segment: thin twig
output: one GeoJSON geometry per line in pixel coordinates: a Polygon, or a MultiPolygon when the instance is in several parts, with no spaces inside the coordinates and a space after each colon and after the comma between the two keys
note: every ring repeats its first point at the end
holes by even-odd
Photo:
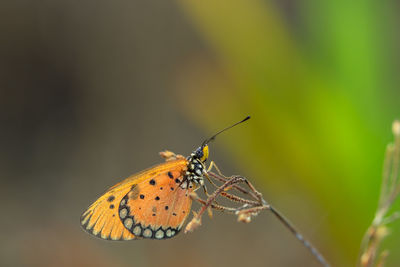
{"type": "Polygon", "coordinates": [[[221,192],[220,195],[230,200],[240,203],[252,205],[259,205],[259,202],[254,201],[245,199],[232,194],[230,194],[226,192],[221,192]]]}
{"type": "Polygon", "coordinates": [[[294,234],[297,239],[309,250],[324,267],[328,267],[329,265],[325,259],[311,243],[304,238],[286,218],[264,200],[261,193],[244,177],[240,176],[233,176],[229,178],[224,176],[209,172],[209,177],[224,183],[215,190],[213,194],[210,195],[206,201],[199,198],[196,194],[190,196],[202,205],[198,213],[194,213],[193,219],[188,224],[185,229],[185,233],[192,231],[201,225],[201,218],[204,212],[210,208],[222,211],[234,212],[238,217],[238,221],[248,223],[251,221],[251,217],[258,215],[258,213],[264,210],[269,210],[282,222],[284,226],[288,228],[290,232],[294,234]],[[234,202],[243,204],[242,206],[235,208],[227,207],[215,204],[215,202],[218,196],[222,196],[234,202]],[[235,190],[251,197],[257,201],[248,200],[230,193],[225,192],[230,189],[235,189],[235,190]],[[237,185],[241,183],[246,184],[249,190],[243,188],[237,185]]]}
{"type": "MultiPolygon", "coordinates": [[[[238,185],[232,185],[232,189],[233,189],[237,191],[246,195],[249,195],[256,200],[258,200],[258,197],[251,192],[243,188],[238,185]]],[[[212,172],[210,172],[208,173],[210,177],[215,179],[221,182],[225,183],[229,178],[225,178],[218,175],[212,172]]]]}
{"type": "MultiPolygon", "coordinates": [[[[237,211],[237,209],[235,208],[226,207],[221,205],[215,204],[211,204],[211,207],[216,210],[226,212],[224,211],[231,213],[236,213],[237,211]]],[[[203,205],[205,205],[207,203],[206,201],[198,197],[193,199],[203,205]]]]}
{"type": "Polygon", "coordinates": [[[308,241],[301,235],[289,221],[288,219],[287,219],[274,208],[270,205],[270,211],[288,228],[304,246],[308,248],[311,252],[318,260],[323,266],[329,266],[329,264],[320,252],[308,241]]]}

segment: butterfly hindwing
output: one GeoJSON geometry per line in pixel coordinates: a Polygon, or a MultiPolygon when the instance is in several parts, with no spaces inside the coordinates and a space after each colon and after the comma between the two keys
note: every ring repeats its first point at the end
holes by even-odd
{"type": "MultiPolygon", "coordinates": [[[[168,175],[169,170],[179,175],[186,169],[187,163],[187,159],[180,159],[166,162],[131,176],[110,188],[89,207],[81,216],[81,224],[85,231],[98,237],[103,239],[116,240],[130,240],[139,238],[141,235],[135,235],[132,231],[128,230],[121,219],[120,214],[121,209],[120,204],[124,197],[135,192],[134,188],[143,188],[143,190],[150,190],[150,188],[146,188],[145,183],[155,178],[162,180],[162,179],[156,177],[162,177],[162,175],[168,175]]],[[[129,227],[129,222],[124,223],[129,227]]]]}
{"type": "Polygon", "coordinates": [[[119,211],[120,217],[125,227],[133,234],[144,238],[161,239],[170,238],[176,235],[180,230],[185,220],[189,213],[191,207],[192,201],[189,195],[193,188],[183,189],[180,186],[183,178],[183,174],[182,170],[176,169],[172,169],[167,172],[162,173],[150,179],[134,185],[132,188],[121,201],[119,211]]]}

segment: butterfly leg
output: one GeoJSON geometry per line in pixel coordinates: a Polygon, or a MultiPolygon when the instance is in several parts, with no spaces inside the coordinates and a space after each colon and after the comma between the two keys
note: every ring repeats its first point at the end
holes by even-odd
{"type": "MultiPolygon", "coordinates": [[[[206,175],[205,175],[209,182],[214,185],[214,186],[218,188],[218,186],[209,178],[211,177],[207,175],[207,172],[210,172],[214,166],[214,168],[215,168],[219,176],[220,177],[218,177],[220,181],[225,182],[229,179],[228,177],[224,176],[214,161],[211,161],[211,162],[207,170],[206,175]]],[[[224,190],[226,191],[230,190],[230,187],[229,187],[224,190]]],[[[232,187],[238,187],[236,185],[232,187]]],[[[216,178],[215,176],[214,178],[216,178]]],[[[243,189],[242,191],[244,191],[243,189]]]]}
{"type": "Polygon", "coordinates": [[[219,175],[220,176],[227,179],[222,173],[214,161],[211,161],[211,162],[207,170],[204,175],[211,184],[217,188],[220,186],[218,186],[211,180],[209,175],[208,174],[212,169],[214,167],[219,175]]]}
{"type": "MultiPolygon", "coordinates": [[[[250,191],[245,189],[241,187],[237,184],[234,184],[230,187],[225,188],[220,194],[222,196],[232,201],[240,203],[252,205],[257,205],[255,204],[260,203],[260,198],[262,198],[262,196],[247,179],[243,177],[244,178],[242,182],[242,183],[246,183],[250,191]],[[239,197],[233,194],[231,194],[226,192],[231,189],[233,189],[243,194],[251,196],[256,201],[250,200],[244,199],[246,198],[239,197]]],[[[214,183],[213,179],[220,181],[225,183],[228,179],[226,177],[226,179],[211,172],[210,173],[206,173],[205,175],[209,182],[217,188],[219,188],[219,186],[214,183]]]]}
{"type": "Polygon", "coordinates": [[[210,172],[212,169],[214,167],[219,175],[225,177],[220,170],[214,161],[211,161],[211,162],[207,170],[207,172],[210,172]]]}
{"type": "MultiPolygon", "coordinates": [[[[207,188],[205,184],[203,184],[202,187],[204,192],[208,199],[210,196],[208,193],[207,188]]],[[[213,217],[212,212],[212,211],[211,207],[208,207],[207,211],[210,218],[211,218],[213,217]]],[[[215,200],[214,202],[216,202],[215,200]]]]}
{"type": "MultiPolygon", "coordinates": [[[[225,189],[224,191],[227,191],[232,188],[233,189],[239,192],[252,197],[253,199],[258,200],[259,200],[258,191],[256,194],[254,191],[254,186],[251,185],[250,190],[245,189],[237,184],[233,184],[232,186],[225,189]]],[[[212,172],[208,173],[209,177],[213,179],[224,183],[228,181],[229,179],[226,177],[220,176],[212,172]]],[[[244,180],[241,182],[247,183],[249,183],[244,180]]]]}
{"type": "MultiPolygon", "coordinates": [[[[224,189],[226,190],[222,192],[221,191],[220,195],[232,201],[241,203],[245,204],[256,205],[258,202],[250,200],[245,199],[232,194],[225,192],[227,191],[231,188],[229,187],[224,189]]],[[[244,194],[248,194],[250,193],[246,190],[242,188],[237,185],[232,185],[232,188],[244,194]]],[[[208,174],[206,172],[205,176],[211,184],[217,188],[219,188],[219,186],[215,184],[208,174]]],[[[213,201],[217,204],[219,203],[217,201],[213,201]]],[[[258,199],[255,195],[253,198],[258,199]]],[[[210,195],[206,194],[208,198],[210,195]]]]}
{"type": "MultiPolygon", "coordinates": [[[[226,197],[232,201],[237,202],[244,204],[243,208],[248,208],[248,206],[253,206],[253,207],[270,205],[268,205],[266,202],[262,197],[262,196],[246,178],[241,176],[232,176],[230,179],[225,181],[224,184],[217,188],[217,190],[210,196],[208,198],[206,202],[201,209],[197,215],[197,219],[199,219],[204,211],[210,207],[215,201],[216,197],[219,195],[226,197]],[[251,191],[247,191],[250,196],[254,197],[257,201],[248,200],[225,192],[231,188],[236,188],[234,187],[241,183],[245,183],[249,187],[251,191]]],[[[247,190],[241,189],[245,192],[247,190]]],[[[240,188],[242,187],[237,187],[240,188]]]]}
{"type": "MultiPolygon", "coordinates": [[[[215,184],[208,174],[209,171],[214,167],[218,173],[219,175],[220,176],[215,175],[212,173],[209,174],[215,176],[213,178],[218,180],[222,182],[226,182],[228,179],[223,175],[214,161],[211,161],[210,165],[207,171],[204,175],[211,184],[217,188],[219,188],[219,186],[215,184]]],[[[241,203],[245,203],[254,205],[256,202],[249,200],[244,199],[228,193],[225,191],[228,191],[231,187],[227,187],[220,195],[232,201],[238,202],[241,203]]],[[[255,189],[252,185],[248,187],[255,193],[253,194],[242,188],[237,185],[232,185],[233,190],[234,189],[235,189],[240,192],[245,194],[249,194],[250,193],[254,199],[259,200],[259,198],[253,189],[255,189]]],[[[207,197],[209,197],[208,193],[207,195],[206,193],[207,197]]],[[[219,204],[216,202],[215,200],[216,204],[219,204]]],[[[246,181],[243,182],[247,183],[246,181]]]]}
{"type": "Polygon", "coordinates": [[[219,186],[215,184],[213,180],[211,180],[210,175],[209,177],[208,173],[205,173],[204,175],[210,183],[211,184],[215,187],[218,188],[219,186]]]}
{"type": "Polygon", "coordinates": [[[234,184],[241,183],[243,182],[243,177],[239,176],[232,176],[231,179],[227,180],[224,184],[217,188],[217,190],[213,192],[213,193],[202,206],[198,213],[193,213],[195,214],[192,220],[187,224],[184,232],[187,233],[187,232],[191,232],[196,228],[201,225],[201,218],[203,213],[211,207],[212,207],[218,195],[228,187],[234,184]]]}
{"type": "MultiPolygon", "coordinates": [[[[212,208],[219,211],[231,213],[235,213],[237,210],[236,208],[226,207],[212,202],[211,207],[212,208]]],[[[202,205],[204,205],[206,204],[206,200],[201,199],[197,194],[193,193],[191,193],[190,197],[195,201],[196,201],[202,205]]]]}

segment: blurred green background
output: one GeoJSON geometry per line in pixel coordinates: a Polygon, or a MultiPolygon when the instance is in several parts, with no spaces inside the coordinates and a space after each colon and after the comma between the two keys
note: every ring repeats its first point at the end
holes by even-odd
{"type": "MultiPolygon", "coordinates": [[[[253,117],[249,122],[222,135],[211,145],[210,156],[226,175],[241,174],[249,178],[272,204],[284,214],[315,244],[334,266],[355,266],[362,235],[371,221],[377,204],[385,145],[391,141],[391,123],[399,114],[399,54],[400,35],[398,29],[400,4],[396,1],[295,1],[227,0],[131,1],[7,1],[2,1],[0,12],[0,114],[1,118],[0,187],[3,206],[1,221],[0,262],[2,266],[312,266],[320,266],[306,249],[270,214],[262,214],[247,225],[237,223],[230,215],[216,213],[213,220],[204,217],[203,226],[193,233],[165,241],[108,242],[93,238],[80,230],[79,219],[81,212],[107,188],[127,176],[162,161],[157,153],[165,148],[186,156],[211,134],[249,114],[253,117]]],[[[383,246],[391,251],[386,266],[400,266],[399,222],[383,246]]]]}

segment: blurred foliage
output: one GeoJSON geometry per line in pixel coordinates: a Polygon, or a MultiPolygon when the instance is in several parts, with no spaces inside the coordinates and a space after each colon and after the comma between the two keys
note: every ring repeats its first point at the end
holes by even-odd
{"type": "MultiPolygon", "coordinates": [[[[318,266],[312,256],[271,216],[261,215],[249,225],[238,224],[219,214],[212,220],[204,220],[204,227],[190,235],[181,235],[164,243],[147,241],[111,243],[89,238],[80,228],[78,220],[81,212],[100,192],[128,175],[160,162],[156,152],[166,148],[188,156],[202,138],[249,115],[250,121],[220,136],[210,147],[210,156],[226,175],[240,174],[250,179],[264,195],[265,199],[282,212],[324,255],[334,266],[355,266],[363,234],[373,218],[377,204],[385,145],[391,140],[390,125],[398,114],[398,91],[399,4],[395,1],[360,1],[273,0],[199,1],[191,0],[171,2],[160,0],[132,1],[97,1],[95,6],[90,2],[6,0],[1,10],[0,75],[1,130],[0,175],[5,218],[2,222],[1,263],[6,266],[85,266],[94,265],[131,266],[133,261],[140,266],[186,266],[188,261],[194,266],[244,265],[265,266],[266,258],[270,266],[318,266]]],[[[400,221],[395,221],[392,234],[383,241],[382,247],[391,250],[386,266],[398,266],[400,262],[398,232],[400,221]]]]}
{"type": "MultiPolygon", "coordinates": [[[[355,264],[362,235],[371,219],[377,204],[379,181],[385,145],[390,138],[390,122],[399,115],[397,100],[400,92],[396,89],[397,76],[390,72],[395,63],[390,55],[395,46],[391,46],[394,40],[396,14],[392,2],[304,1],[300,2],[288,1],[293,10],[285,9],[285,4],[259,0],[217,1],[179,1],[187,17],[191,20],[215,54],[213,60],[198,57],[181,70],[178,79],[181,88],[180,95],[189,90],[196,96],[196,101],[185,102],[184,111],[187,115],[212,130],[230,123],[226,117],[239,119],[248,113],[254,117],[240,132],[240,140],[230,138],[228,134],[223,139],[241,169],[247,169],[252,174],[250,179],[257,179],[265,185],[265,190],[270,201],[287,190],[307,200],[307,204],[312,206],[312,218],[304,219],[301,214],[294,215],[297,221],[306,221],[309,228],[319,225],[321,218],[326,218],[318,232],[319,241],[324,243],[326,253],[334,265],[343,266],[355,264]]],[[[300,206],[287,209],[300,210],[300,206]]]]}
{"type": "Polygon", "coordinates": [[[379,266],[385,266],[385,261],[390,252],[386,249],[378,254],[380,245],[385,237],[389,235],[390,231],[388,227],[388,224],[392,223],[400,218],[400,211],[389,212],[400,194],[400,179],[399,175],[400,159],[400,122],[396,119],[392,125],[392,129],[395,139],[393,143],[389,143],[386,149],[380,194],[379,199],[379,204],[376,210],[374,218],[371,224],[365,234],[362,241],[358,266],[366,267],[379,266]]]}

